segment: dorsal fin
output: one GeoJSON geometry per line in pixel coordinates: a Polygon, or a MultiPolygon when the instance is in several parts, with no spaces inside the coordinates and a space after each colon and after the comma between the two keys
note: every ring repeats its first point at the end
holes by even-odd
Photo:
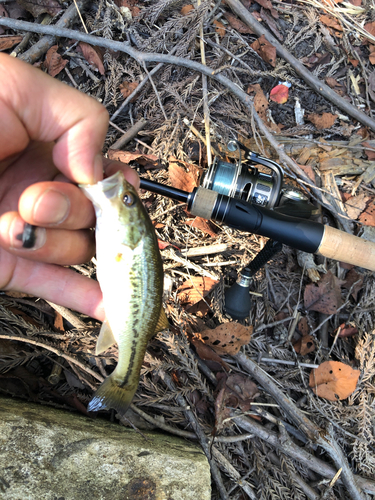
{"type": "Polygon", "coordinates": [[[98,355],[105,351],[115,343],[116,343],[116,341],[114,337],[111,329],[107,321],[108,320],[105,320],[102,325],[99,336],[97,340],[96,349],[96,355],[98,355]]]}

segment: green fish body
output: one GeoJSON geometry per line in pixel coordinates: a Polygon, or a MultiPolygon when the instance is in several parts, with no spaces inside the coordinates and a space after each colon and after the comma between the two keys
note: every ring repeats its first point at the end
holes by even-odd
{"type": "Polygon", "coordinates": [[[89,411],[113,408],[122,415],[126,412],[138,387],[140,372],[146,349],[147,343],[157,331],[168,328],[168,322],[162,307],[163,277],[162,262],[154,229],[150,219],[134,187],[125,180],[122,172],[118,172],[112,176],[94,185],[85,185],[81,187],[88,198],[93,202],[97,218],[96,227],[96,242],[97,276],[102,291],[106,320],[103,324],[96,347],[96,354],[99,354],[116,342],[118,346],[118,363],[112,374],[107,377],[95,393],[88,406],[89,411]]]}

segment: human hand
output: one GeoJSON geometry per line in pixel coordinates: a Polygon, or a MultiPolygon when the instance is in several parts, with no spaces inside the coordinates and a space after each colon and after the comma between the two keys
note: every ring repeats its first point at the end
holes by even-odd
{"type": "Polygon", "coordinates": [[[95,183],[103,179],[103,168],[109,176],[119,169],[123,170],[128,181],[138,188],[139,180],[136,172],[120,163],[103,159],[101,153],[108,125],[108,114],[104,107],[93,99],[48,76],[41,71],[0,52],[0,207],[0,288],[26,292],[103,320],[104,316],[100,289],[96,282],[62,266],[86,262],[93,256],[95,249],[93,232],[88,229],[95,225],[95,214],[91,203],[74,183],[95,183]],[[32,248],[24,248],[22,241],[25,223],[37,226],[32,248]]]}

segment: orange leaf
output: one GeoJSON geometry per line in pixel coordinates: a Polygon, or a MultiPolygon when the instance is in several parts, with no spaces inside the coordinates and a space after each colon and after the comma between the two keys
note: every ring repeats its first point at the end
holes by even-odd
{"type": "Polygon", "coordinates": [[[223,38],[225,35],[226,31],[224,26],[220,21],[214,20],[213,23],[215,26],[215,31],[219,34],[220,38],[223,38]]]}
{"type": "Polygon", "coordinates": [[[374,199],[371,200],[371,201],[364,212],[362,212],[361,216],[360,214],[359,221],[365,225],[374,226],[375,226],[375,206],[374,199]]]}
{"type": "Polygon", "coordinates": [[[199,185],[199,181],[202,171],[196,165],[181,161],[173,157],[169,157],[169,175],[170,181],[173,187],[184,190],[190,192],[199,185]]]}
{"type": "Polygon", "coordinates": [[[198,302],[208,294],[216,285],[219,281],[206,277],[193,276],[183,283],[178,289],[178,297],[181,303],[188,307],[189,307],[198,302]]]}
{"type": "Polygon", "coordinates": [[[353,393],[356,388],[360,372],[343,363],[335,361],[327,361],[322,363],[319,367],[313,370],[310,375],[309,386],[317,396],[333,401],[342,400],[347,398],[353,393]]]}
{"type": "Polygon", "coordinates": [[[270,93],[270,100],[271,100],[279,104],[284,104],[288,99],[289,88],[285,85],[281,84],[279,84],[272,89],[270,93]]]}
{"type": "Polygon", "coordinates": [[[227,12],[223,14],[225,18],[229,23],[232,28],[240,33],[245,34],[254,34],[254,33],[248,26],[233,15],[227,12]]]}
{"type": "Polygon", "coordinates": [[[320,17],[320,21],[327,26],[339,31],[343,31],[343,29],[341,25],[336,19],[328,15],[323,15],[320,17]]]}
{"type": "Polygon", "coordinates": [[[293,344],[295,351],[303,356],[307,355],[315,350],[314,338],[309,335],[305,335],[298,340],[298,341],[293,344]]]}
{"type": "Polygon", "coordinates": [[[126,164],[130,163],[131,161],[135,161],[147,169],[155,168],[159,168],[160,166],[157,155],[148,154],[144,154],[137,151],[133,152],[117,150],[113,150],[109,149],[108,154],[109,159],[120,161],[126,164]]]}
{"type": "Polygon", "coordinates": [[[320,115],[314,113],[307,116],[308,120],[312,122],[318,130],[331,128],[330,127],[333,125],[337,118],[337,115],[334,115],[330,113],[324,113],[320,115]]]}
{"type": "Polygon", "coordinates": [[[191,4],[183,6],[180,12],[183,16],[187,15],[190,11],[194,9],[194,6],[191,4]]]}
{"type": "Polygon", "coordinates": [[[98,70],[101,75],[105,75],[105,70],[103,64],[102,56],[100,52],[94,47],[84,42],[80,42],[79,45],[80,48],[84,57],[89,64],[91,66],[98,70]]]}
{"type": "Polygon", "coordinates": [[[45,60],[43,64],[44,68],[46,68],[49,75],[54,77],[62,71],[68,62],[68,60],[62,58],[60,54],[56,51],[58,50],[58,45],[54,45],[47,51],[45,60]]]}
{"type": "Polygon", "coordinates": [[[267,41],[264,35],[263,35],[255,41],[251,46],[262,58],[266,62],[270,64],[271,66],[275,67],[276,61],[276,49],[271,43],[267,41]]]}
{"type": "Polygon", "coordinates": [[[209,221],[200,217],[197,217],[193,220],[189,221],[185,221],[186,224],[192,227],[200,229],[203,232],[211,236],[212,237],[216,237],[217,235],[215,230],[215,226],[209,221]]]}
{"type": "MultiPolygon", "coordinates": [[[[138,82],[129,82],[124,80],[124,82],[120,85],[119,89],[125,99],[137,88],[138,84],[138,82]]],[[[134,98],[129,102],[133,102],[136,100],[136,96],[134,96],[134,98]]]]}
{"type": "Polygon", "coordinates": [[[241,346],[249,343],[253,330],[253,326],[246,327],[238,323],[225,323],[212,330],[205,330],[201,332],[202,340],[209,345],[220,355],[228,354],[233,355],[238,353],[241,346]]]}
{"type": "Polygon", "coordinates": [[[0,51],[3,51],[8,49],[21,42],[23,38],[22,36],[16,35],[1,35],[0,38],[0,51]]]}

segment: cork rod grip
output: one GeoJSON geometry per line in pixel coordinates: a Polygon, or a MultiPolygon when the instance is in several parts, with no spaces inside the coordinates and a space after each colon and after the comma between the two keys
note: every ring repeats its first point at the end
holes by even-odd
{"type": "Polygon", "coordinates": [[[325,226],[323,237],[317,252],[325,257],[362,267],[369,270],[375,271],[375,243],[371,242],[336,229],[329,226],[325,226]]]}

